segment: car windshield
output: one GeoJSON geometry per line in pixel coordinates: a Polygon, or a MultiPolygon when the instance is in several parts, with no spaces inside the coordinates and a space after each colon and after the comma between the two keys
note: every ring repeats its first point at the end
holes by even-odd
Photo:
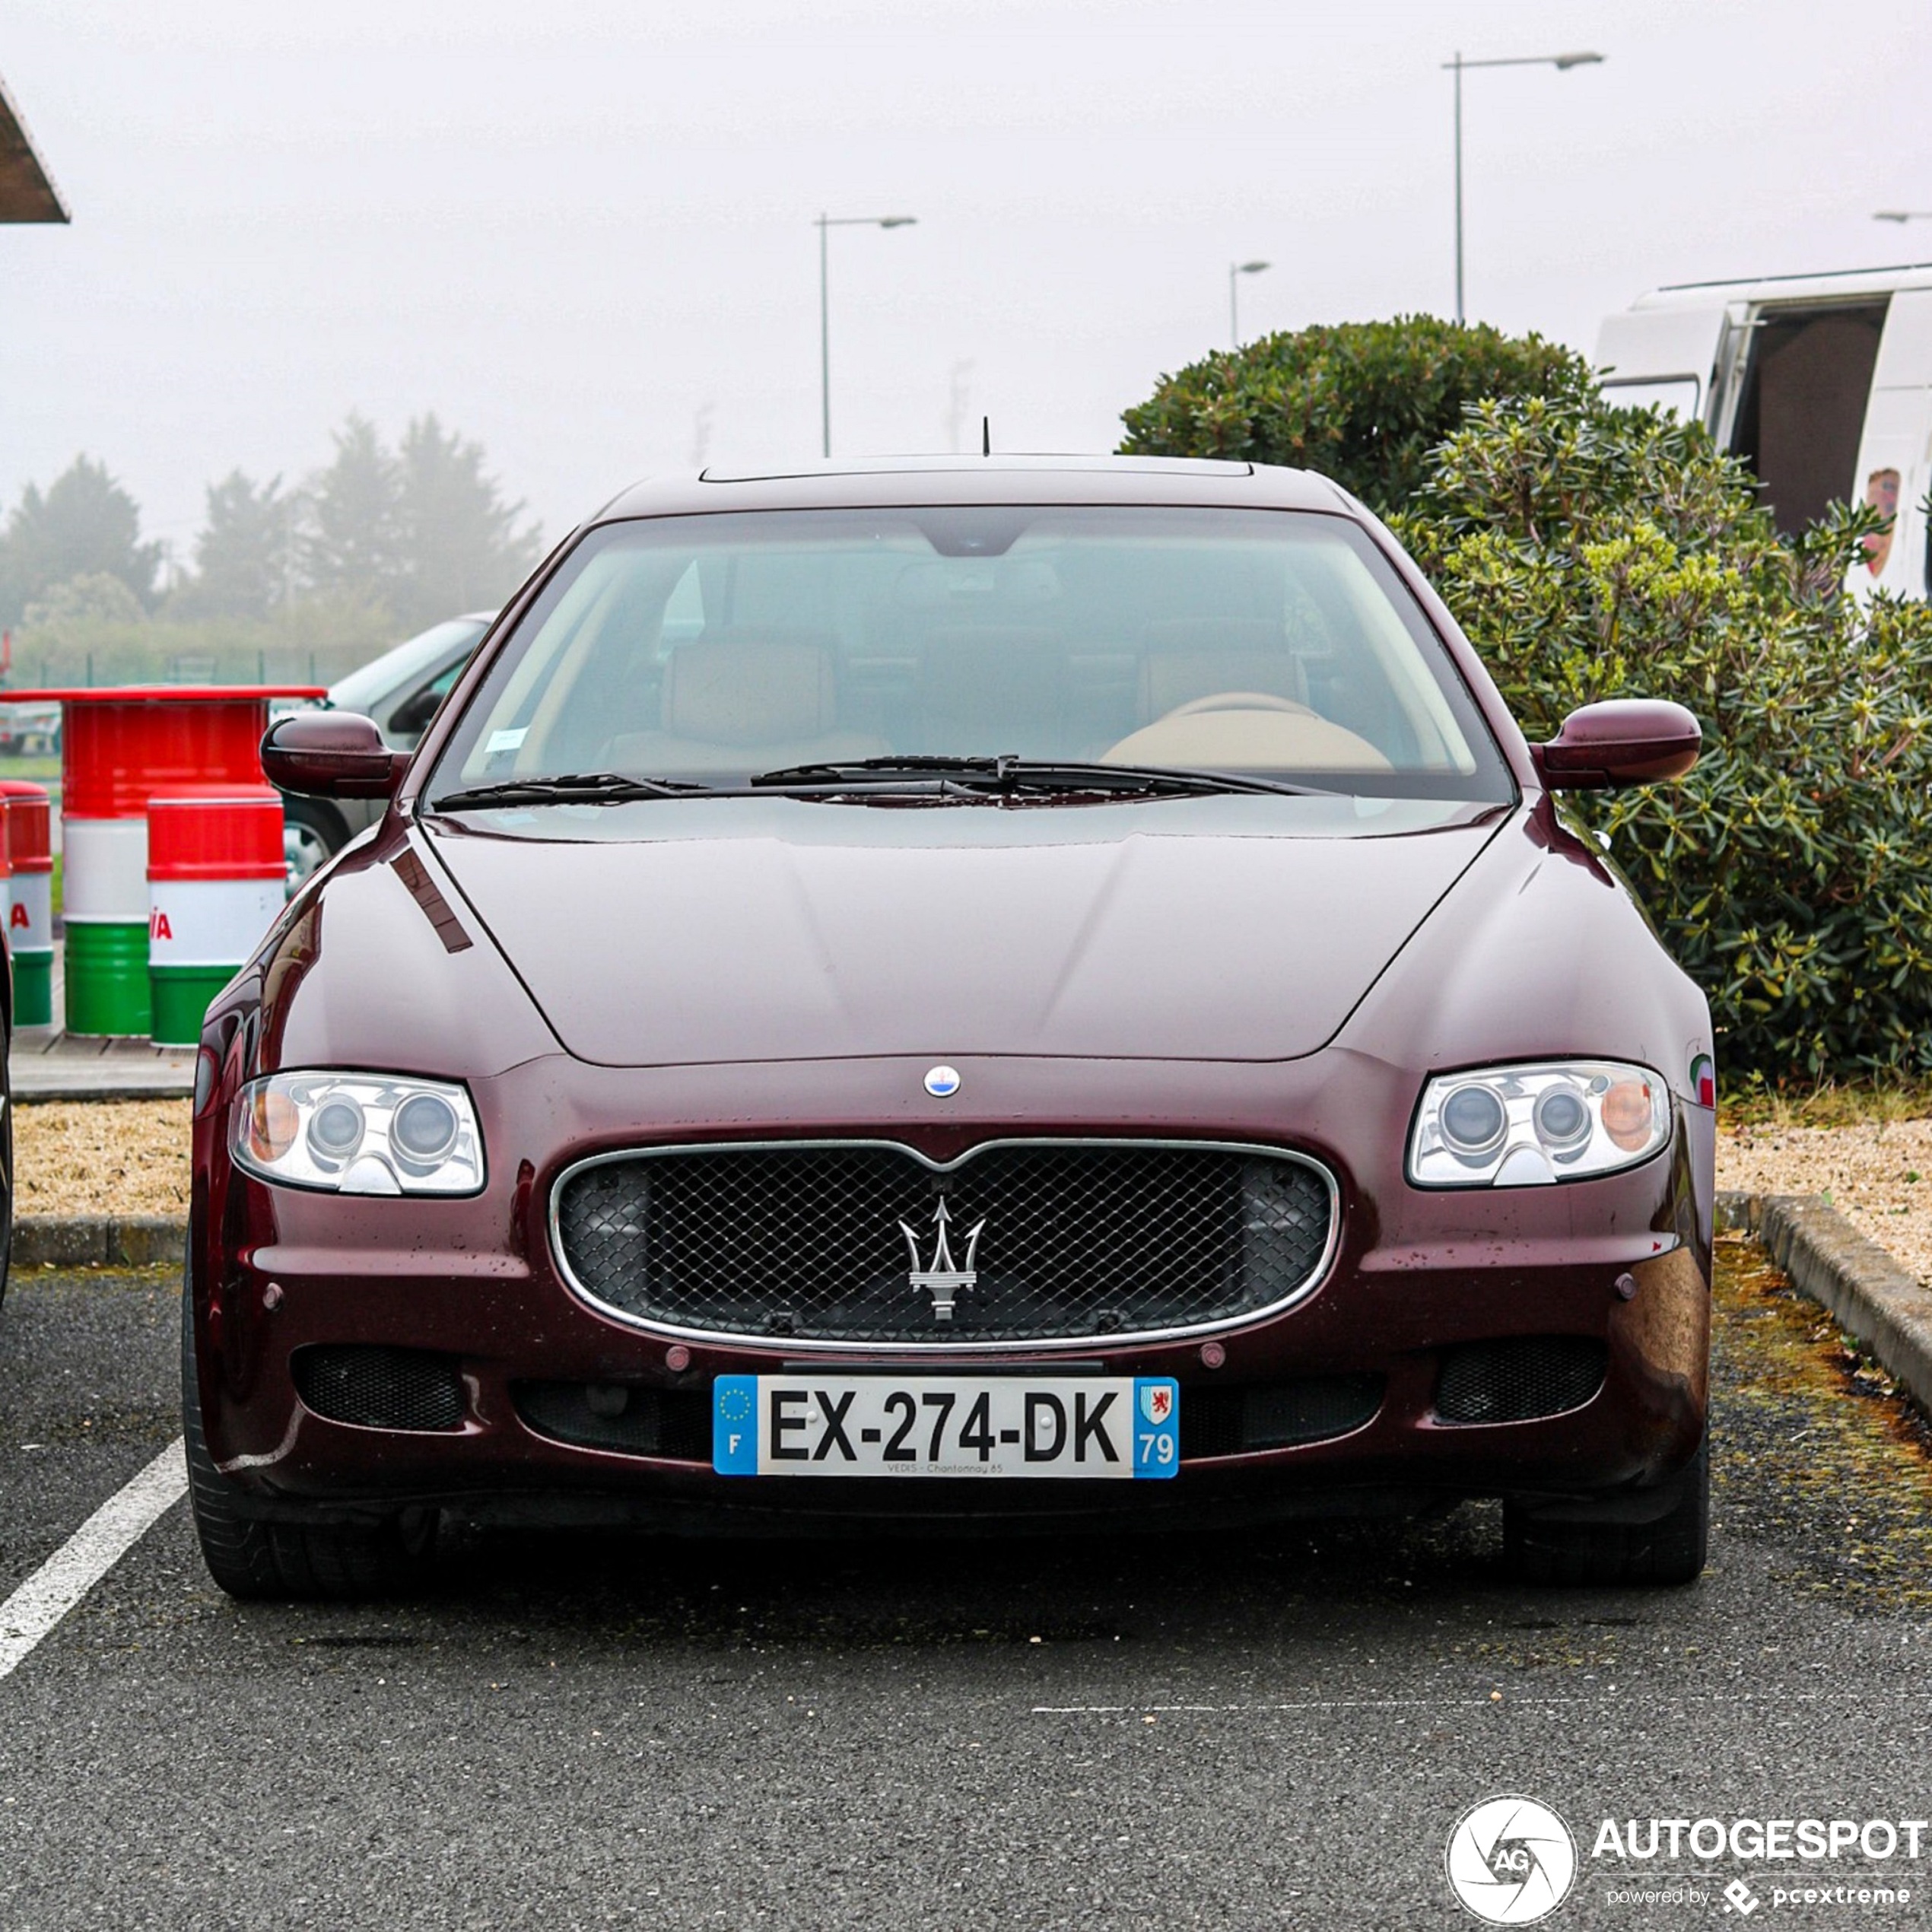
{"type": "Polygon", "coordinates": [[[487,628],[487,621],[479,617],[446,620],[399,643],[343,678],[329,688],[329,703],[336,709],[361,712],[377,705],[393,691],[430,670],[449,653],[474,646],[487,628]]]}
{"type": "Polygon", "coordinates": [[[1365,532],[1349,519],[1318,513],[1142,507],[952,507],[720,513],[618,523],[589,532],[534,602],[466,710],[425,791],[429,797],[578,774],[732,784],[792,767],[995,756],[1253,774],[1357,793],[1506,801],[1513,788],[1476,707],[1415,600],[1365,532]]]}

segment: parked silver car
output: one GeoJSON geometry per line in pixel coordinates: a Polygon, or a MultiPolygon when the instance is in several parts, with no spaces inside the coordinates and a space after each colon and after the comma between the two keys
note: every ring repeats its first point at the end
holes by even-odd
{"type": "MultiPolygon", "coordinates": [[[[412,749],[497,614],[484,611],[442,621],[398,644],[330,687],[325,706],[370,717],[392,748],[412,749]]],[[[291,891],[356,834],[380,819],[386,802],[284,796],[284,847],[291,891]]]]}

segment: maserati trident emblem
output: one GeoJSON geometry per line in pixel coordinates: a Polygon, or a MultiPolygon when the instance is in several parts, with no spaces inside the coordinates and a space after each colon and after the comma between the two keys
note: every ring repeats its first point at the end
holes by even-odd
{"type": "Polygon", "coordinates": [[[925,1089],[933,1097],[942,1098],[950,1098],[959,1091],[961,1083],[961,1076],[956,1069],[948,1065],[933,1066],[923,1077],[923,1084],[925,1089]]]}
{"type": "Polygon", "coordinates": [[[977,1241],[986,1224],[984,1217],[968,1230],[964,1266],[955,1264],[950,1246],[950,1215],[945,1199],[940,1198],[936,1213],[936,1241],[930,1267],[922,1267],[919,1239],[915,1229],[903,1219],[898,1224],[907,1241],[911,1258],[910,1286],[932,1295],[933,1317],[936,1322],[950,1322],[953,1317],[955,1299],[959,1292],[974,1288],[977,1280],[974,1262],[977,1241]]]}

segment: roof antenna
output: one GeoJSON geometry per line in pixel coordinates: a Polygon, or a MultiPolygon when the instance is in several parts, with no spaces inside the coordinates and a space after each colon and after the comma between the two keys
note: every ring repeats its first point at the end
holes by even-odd
{"type": "Polygon", "coordinates": [[[982,456],[990,456],[990,416],[983,415],[982,426],[983,431],[982,443],[982,456]]]}

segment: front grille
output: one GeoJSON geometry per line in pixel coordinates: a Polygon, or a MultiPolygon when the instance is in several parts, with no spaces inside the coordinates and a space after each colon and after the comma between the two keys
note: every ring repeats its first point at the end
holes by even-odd
{"type": "Polygon", "coordinates": [[[1190,1386],[1183,1390],[1180,1403],[1180,1453],[1184,1460],[1230,1455],[1321,1441],[1349,1433],[1371,1420],[1382,1404],[1385,1378],[1373,1373],[1307,1377],[1278,1384],[1221,1388],[1190,1386]]]}
{"type": "Polygon", "coordinates": [[[456,1364],[447,1356],[407,1349],[371,1346],[316,1346],[299,1349],[291,1360],[296,1389],[307,1407],[327,1419],[370,1428],[420,1432],[450,1430],[460,1425],[465,1413],[463,1387],[456,1364]]]}
{"type": "Polygon", "coordinates": [[[960,1345],[1136,1335],[1225,1322],[1283,1303],[1313,1281],[1331,1238],[1331,1187],[1323,1172],[1300,1159],[1238,1149],[1124,1143],[994,1143],[942,1172],[898,1146],[851,1143],[683,1149],[597,1161],[564,1177],[555,1205],[561,1256],[583,1292],[624,1314],[696,1333],[830,1343],[960,1345]]]}
{"type": "Polygon", "coordinates": [[[710,1463],[713,1452],[710,1390],[665,1390],[632,1385],[527,1381],[513,1384],[512,1399],[521,1419],[536,1432],[575,1446],[710,1463]]]}
{"type": "Polygon", "coordinates": [[[1458,1346],[1444,1352],[1435,1407],[1441,1421],[1454,1423],[1500,1423],[1534,1419],[1579,1407],[1594,1397],[1603,1383],[1608,1349],[1600,1338],[1546,1336],[1520,1338],[1458,1346]]]}

